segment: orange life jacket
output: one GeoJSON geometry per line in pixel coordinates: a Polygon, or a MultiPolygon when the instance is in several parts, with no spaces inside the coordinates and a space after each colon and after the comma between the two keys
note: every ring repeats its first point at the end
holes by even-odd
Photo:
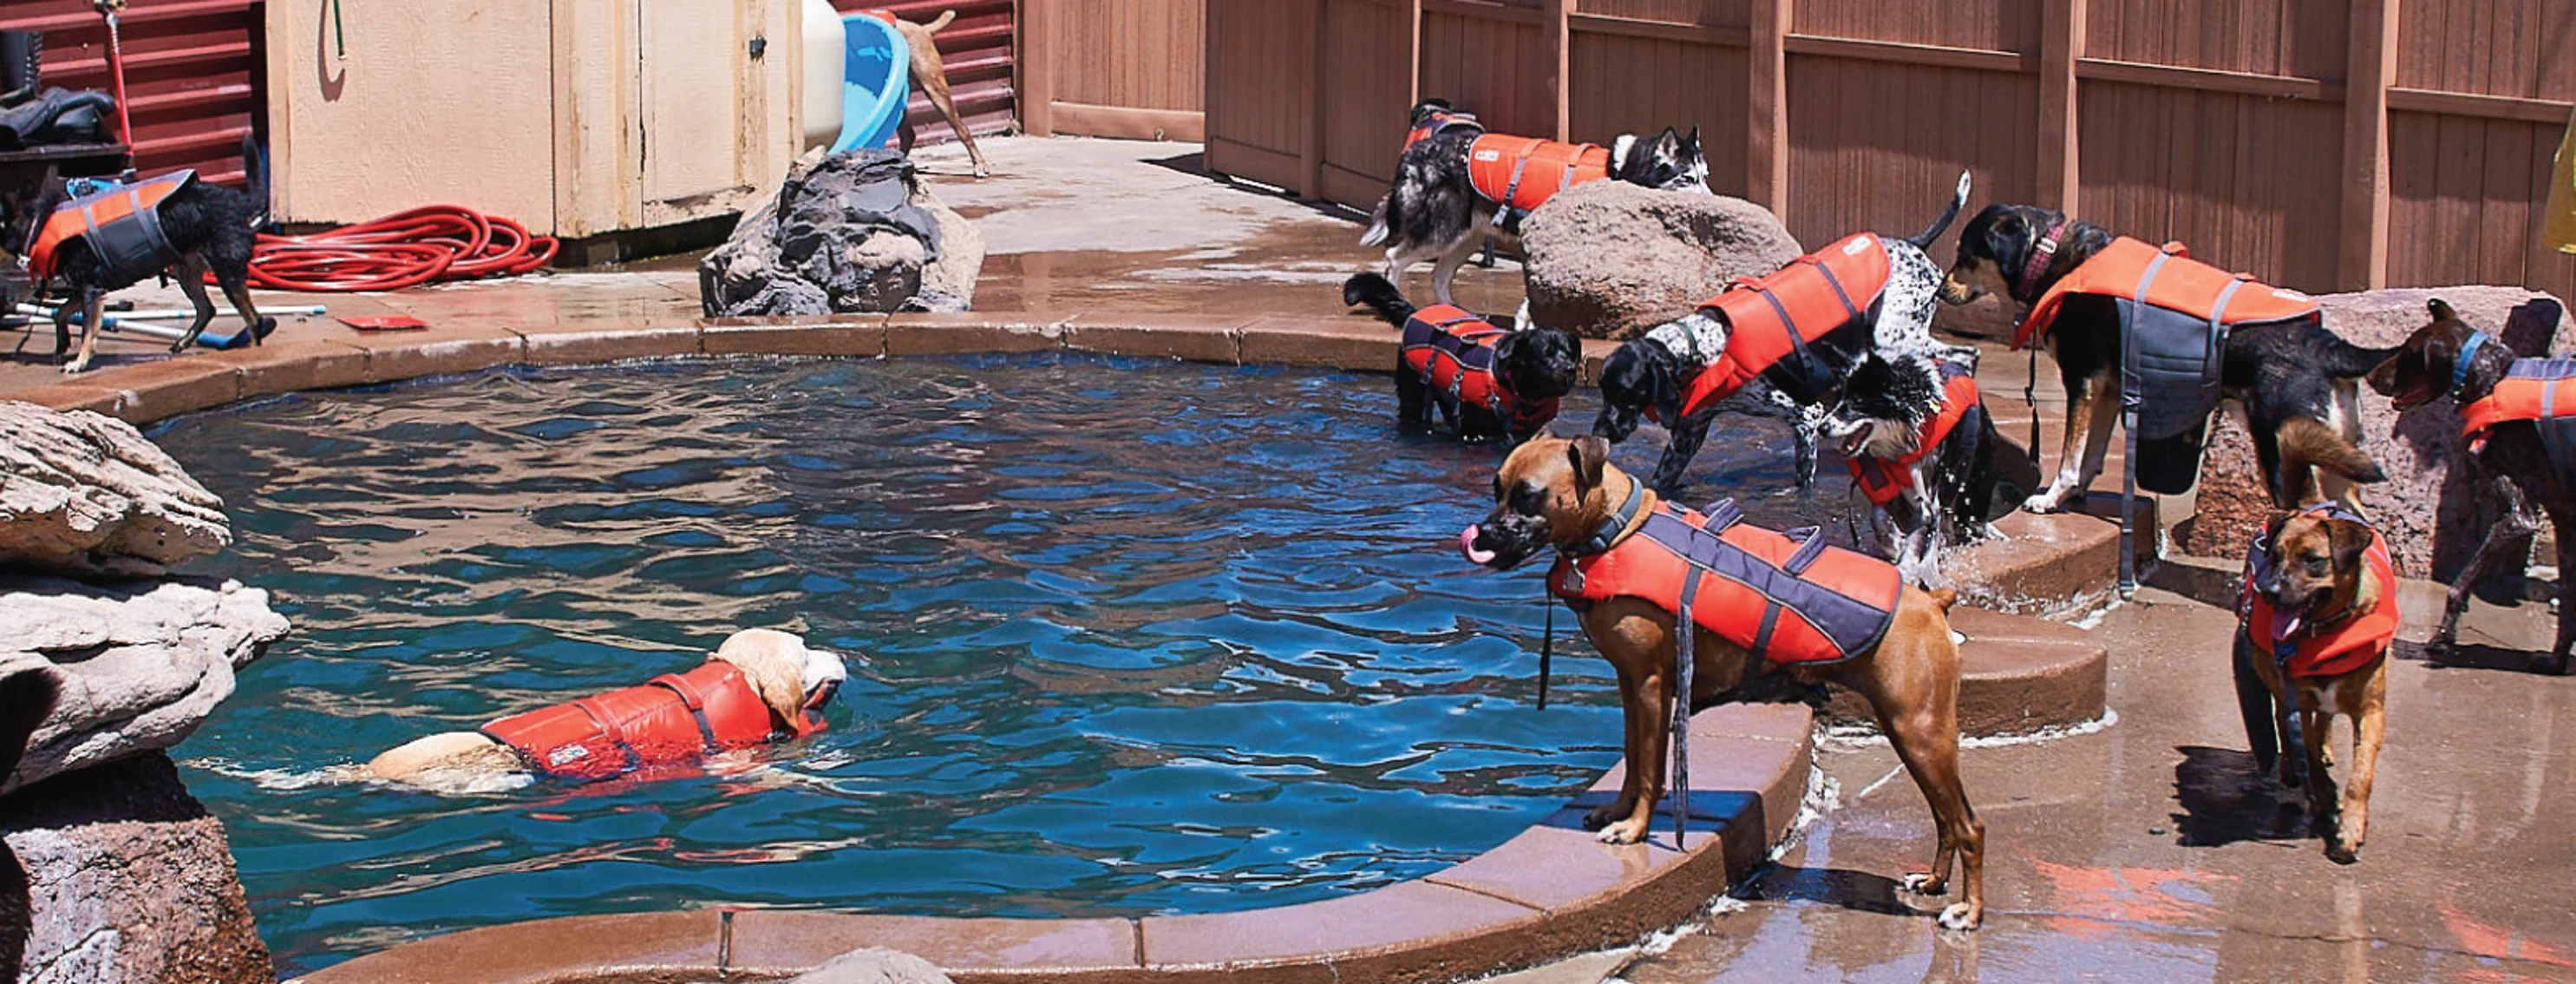
{"type": "Polygon", "coordinates": [[[1559,414],[1560,399],[1523,399],[1513,395],[1493,369],[1494,345],[1507,331],[1453,305],[1438,304],[1416,310],[1408,319],[1402,334],[1402,357],[1409,370],[1420,374],[1426,383],[1470,405],[1484,408],[1505,419],[1514,435],[1524,438],[1536,432],[1559,414]]]}
{"type": "Polygon", "coordinates": [[[1592,144],[1566,144],[1540,138],[1487,134],[1476,139],[1469,149],[1469,177],[1478,194],[1516,215],[1534,210],[1560,190],[1581,183],[1609,178],[1610,149],[1592,144]]]}
{"type": "Polygon", "coordinates": [[[2150,305],[2231,326],[2294,320],[2319,316],[2321,308],[2313,298],[2295,291],[2264,285],[2247,274],[2233,273],[2189,258],[2187,249],[2177,242],[2160,248],[2130,237],[2119,237],[2052,285],[2035,302],[2016,331],[2013,347],[2019,350],[2044,339],[2064,300],[2071,295],[2088,294],[2138,300],[2150,305]]]}
{"type": "Polygon", "coordinates": [[[1549,576],[1550,590],[1578,611],[1614,597],[1634,597],[1678,614],[1685,583],[1696,582],[1690,610],[1693,623],[1773,663],[1836,663],[1872,648],[1891,624],[1902,587],[1898,570],[1888,562],[1826,544],[1822,532],[1813,528],[1786,534],[1744,524],[1731,500],[1724,500],[1704,514],[1668,505],[1601,554],[1560,556],[1549,576]]]}
{"type": "MultiPolygon", "coordinates": [[[[2276,613],[2254,588],[2257,564],[2264,561],[2260,534],[2250,549],[2240,591],[2239,607],[2245,637],[2262,651],[2282,659],[2281,644],[2289,647],[2285,662],[2291,677],[2334,676],[2361,668],[2387,650],[2399,626],[2398,586],[2386,541],[2373,526],[2371,544],[2365,555],[2367,576],[2376,577],[2382,589],[2374,607],[2367,612],[2349,613],[2328,631],[2326,626],[2304,625],[2305,639],[2274,641],[2276,613]]],[[[2307,506],[2302,512],[2324,512],[2337,518],[2368,524],[2359,517],[2329,502],[2307,506]]]]}
{"type": "Polygon", "coordinates": [[[1759,278],[1741,278],[1700,307],[1703,312],[1712,311],[1729,325],[1724,352],[1694,377],[1685,392],[1681,413],[1686,419],[1707,406],[1732,396],[1751,380],[1794,354],[1804,359],[1807,347],[1846,326],[1866,322],[1889,277],[1891,262],[1880,238],[1870,233],[1858,233],[1793,261],[1779,270],[1759,278]]]}
{"type": "Polygon", "coordinates": [[[2463,437],[2473,452],[2481,450],[2490,430],[2499,424],[2518,421],[2544,421],[2576,416],[2576,359],[2517,359],[2491,393],[2462,408],[2463,437]]]}
{"type": "Polygon", "coordinates": [[[193,170],[181,170],[79,197],[56,207],[39,230],[27,252],[29,272],[38,280],[54,275],[62,249],[71,242],[84,242],[108,270],[111,280],[132,280],[166,268],[179,257],[160,227],[160,204],[195,180],[193,170]]]}
{"type": "Polygon", "coordinates": [[[1885,508],[1914,484],[1913,468],[1922,459],[1934,453],[1963,419],[1980,404],[1981,395],[1972,374],[1962,371],[1953,372],[1945,365],[1945,380],[1942,410],[1925,421],[1918,431],[1918,444],[1912,452],[1891,461],[1860,454],[1845,459],[1856,485],[1874,506],[1885,508]]]}
{"type": "Polygon", "coordinates": [[[694,762],[710,751],[755,746],[786,735],[803,736],[823,729],[819,713],[800,711],[799,719],[782,728],[741,669],[726,662],[710,661],[684,674],[665,674],[642,686],[626,688],[495,720],[481,729],[482,733],[517,750],[534,772],[583,781],[611,778],[644,767],[694,762]]]}
{"type": "Polygon", "coordinates": [[[1453,128],[1471,129],[1480,134],[1485,128],[1473,114],[1453,111],[1435,111],[1426,115],[1409,130],[1404,145],[1404,149],[1409,149],[1418,142],[1453,128]]]}

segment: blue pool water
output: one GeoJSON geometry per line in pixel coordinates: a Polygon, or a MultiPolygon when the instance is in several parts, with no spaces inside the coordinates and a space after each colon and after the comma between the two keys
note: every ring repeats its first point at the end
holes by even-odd
{"type": "MultiPolygon", "coordinates": [[[[1506,576],[1474,570],[1454,555],[1456,531],[1484,513],[1497,450],[1397,433],[1383,376],[1048,357],[858,362],[750,361],[492,375],[384,390],[304,396],[176,421],[156,436],[229,505],[240,543],[192,568],[266,587],[297,630],[241,675],[239,692],[178,752],[192,789],[226,822],[260,928],[290,973],[433,932],[535,917],[721,904],[1028,916],[1220,911],[1307,901],[1421,876],[1508,839],[1613,763],[1619,741],[1610,679],[1580,639],[1561,639],[1555,706],[1534,710],[1541,593],[1537,566],[1506,576]],[[856,658],[828,732],[687,778],[443,797],[346,781],[346,767],[410,739],[688,668],[736,627],[783,626],[856,658]]],[[[1698,490],[1742,489],[1757,519],[1798,521],[1783,428],[1732,419],[1693,472],[1698,490]]],[[[1649,466],[1660,435],[1649,430],[1619,458],[1649,466]]],[[[1589,426],[1581,397],[1559,431],[1589,426]]]]}

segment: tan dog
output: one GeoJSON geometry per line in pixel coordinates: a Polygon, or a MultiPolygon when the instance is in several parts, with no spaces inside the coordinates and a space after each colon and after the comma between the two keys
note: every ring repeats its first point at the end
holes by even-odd
{"type": "MultiPolygon", "coordinates": [[[[1954,855],[1964,867],[1965,899],[1940,913],[1940,924],[1952,929],[1972,929],[1981,923],[1984,831],[1965,795],[1959,774],[1957,711],[1960,659],[1945,617],[1955,593],[1899,587],[1892,616],[1876,642],[1838,662],[1791,669],[1800,680],[1841,684],[1868,699],[1883,730],[1924,794],[1935,816],[1939,842],[1930,872],[1907,875],[1905,887],[1930,896],[1945,893],[1954,855]]],[[[1495,479],[1496,507],[1486,520],[1463,533],[1460,546],[1472,562],[1504,571],[1551,547],[1565,558],[1604,555],[1637,535],[1660,509],[1656,495],[1609,462],[1606,441],[1588,436],[1575,441],[1543,436],[1513,451],[1495,479]]],[[[1677,645],[1675,612],[1643,597],[1615,596],[1578,609],[1585,632],[1617,672],[1624,707],[1626,779],[1617,798],[1586,818],[1605,843],[1634,843],[1647,832],[1656,803],[1664,794],[1675,684],[1677,645]]],[[[1690,699],[1711,699],[1765,670],[1748,649],[1702,627],[1694,631],[1690,699]]]]}
{"type": "MultiPolygon", "coordinates": [[[[2327,841],[2326,854],[2339,863],[2354,863],[2366,833],[2369,800],[2384,729],[2387,657],[2398,623],[2395,578],[2383,538],[2355,515],[2323,502],[2275,519],[2251,550],[2239,608],[2243,626],[2236,638],[2237,660],[2250,663],[2272,696],[2279,739],[2278,778],[2284,792],[2301,789],[2300,765],[2304,764],[2306,802],[2313,826],[2327,841]],[[2338,803],[2331,777],[2330,724],[2337,713],[2354,721],[2352,769],[2338,803]]],[[[2258,766],[2268,772],[2276,761],[2260,735],[2252,735],[2258,766]]]]}
{"type": "MultiPolygon", "coordinates": [[[[933,36],[956,19],[955,10],[943,12],[929,24],[914,24],[894,17],[892,24],[905,37],[910,53],[910,77],[946,119],[969,153],[976,178],[990,175],[989,165],[954,104],[942,57],[933,36]]],[[[908,155],[917,140],[917,132],[907,111],[898,133],[900,149],[908,155]]]]}
{"type": "Polygon", "coordinates": [[[423,737],[380,754],[364,767],[371,778],[442,790],[489,788],[497,781],[543,773],[578,780],[607,778],[646,768],[695,762],[707,752],[808,735],[822,728],[821,712],[847,674],[841,659],[831,652],[807,648],[795,634],[766,629],[737,631],[695,671],[661,677],[645,685],[504,718],[478,731],[447,732],[423,737]]]}

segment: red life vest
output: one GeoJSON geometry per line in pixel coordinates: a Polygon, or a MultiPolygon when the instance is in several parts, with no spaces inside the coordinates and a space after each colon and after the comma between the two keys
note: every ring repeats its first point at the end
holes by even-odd
{"type": "MultiPolygon", "coordinates": [[[[2377,578],[2382,591],[2370,612],[2349,613],[2328,632],[2325,626],[2304,625],[2305,638],[2286,643],[2292,647],[2286,665],[2292,677],[2334,676],[2359,669],[2386,651],[2399,627],[2398,587],[2386,541],[2373,526],[2371,544],[2365,554],[2365,576],[2377,578]]],[[[2239,608],[2245,637],[2261,651],[2279,656],[2274,639],[2276,613],[2254,588],[2257,564],[2265,561],[2260,535],[2250,549],[2240,591],[2239,608]]],[[[2301,512],[2321,512],[2347,521],[2367,522],[2329,502],[2304,507],[2301,512]]]]}
{"type": "Polygon", "coordinates": [[[2463,436],[2473,452],[2481,450],[2489,431],[2499,424],[2518,421],[2544,421],[2576,416],[2576,359],[2517,359],[2491,393],[2462,408],[2463,436]]]}
{"type": "Polygon", "coordinates": [[[1848,325],[1865,320],[1886,285],[1892,264],[1880,239],[1872,233],[1859,233],[1799,258],[1775,272],[1759,278],[1741,278],[1700,307],[1729,325],[1724,352],[1691,380],[1683,399],[1682,414],[1686,419],[1707,406],[1732,396],[1750,381],[1792,354],[1802,354],[1808,345],[1848,325]]]}
{"type": "Polygon", "coordinates": [[[1476,138],[1469,150],[1469,174],[1472,185],[1480,195],[1514,214],[1524,214],[1537,208],[1557,192],[1575,184],[1609,178],[1610,150],[1597,145],[1563,143],[1537,138],[1487,134],[1476,138]]]}
{"type": "Polygon", "coordinates": [[[83,241],[110,272],[111,279],[136,278],[167,267],[179,258],[161,229],[158,209],[164,201],[194,181],[194,170],[182,170],[84,196],[55,207],[27,250],[28,271],[38,280],[54,275],[61,250],[69,243],[83,241]]]}
{"type": "Polygon", "coordinates": [[[2070,295],[2087,294],[2142,300],[2146,304],[2231,326],[2294,320],[2319,316],[2321,308],[2313,298],[2295,291],[2264,285],[2247,274],[2234,273],[2191,259],[2181,243],[2170,243],[2160,248],[2130,237],[2118,237],[2042,293],[2016,331],[2012,347],[2020,350],[2045,337],[2063,301],[2070,295]]]}
{"type": "Polygon", "coordinates": [[[1473,114],[1461,112],[1436,111],[1426,115],[1409,130],[1404,145],[1404,149],[1409,149],[1420,141],[1454,128],[1471,129],[1479,133],[1483,132],[1483,126],[1473,114]]]}
{"type": "Polygon", "coordinates": [[[1419,309],[1409,317],[1403,331],[1401,353],[1405,365],[1431,386],[1454,396],[1466,404],[1484,408],[1505,419],[1516,436],[1532,435],[1559,414],[1560,399],[1522,399],[1511,393],[1493,369],[1494,343],[1508,332],[1454,305],[1439,304],[1419,309]]]}
{"type": "Polygon", "coordinates": [[[1606,551],[1586,556],[1560,556],[1549,577],[1550,590],[1578,612],[1614,597],[1636,597],[1678,614],[1684,585],[1695,569],[1699,575],[1691,606],[1692,620],[1699,626],[1773,663],[1820,664],[1842,661],[1873,647],[1891,624],[1903,585],[1893,564],[1826,544],[1821,531],[1811,528],[1795,536],[1743,524],[1732,501],[1722,501],[1707,515],[1667,505],[1606,551]]]}
{"type": "Polygon", "coordinates": [[[694,762],[710,751],[756,746],[786,733],[801,737],[823,729],[821,715],[800,711],[799,719],[782,728],[741,669],[726,662],[710,661],[684,674],[665,674],[642,686],[626,688],[495,720],[481,729],[482,733],[519,751],[534,772],[583,781],[611,778],[643,767],[694,762]]]}
{"type": "Polygon", "coordinates": [[[1845,461],[1857,486],[1874,506],[1885,508],[1914,484],[1913,467],[1934,452],[1971,410],[1979,406],[1981,395],[1972,375],[1963,371],[1953,372],[1947,365],[1942,409],[1920,426],[1916,450],[1890,462],[1863,454],[1849,456],[1845,461]]]}

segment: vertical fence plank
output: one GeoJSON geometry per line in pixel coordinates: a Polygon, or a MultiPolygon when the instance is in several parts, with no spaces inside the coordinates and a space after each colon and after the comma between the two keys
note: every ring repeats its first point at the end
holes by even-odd
{"type": "Polygon", "coordinates": [[[1016,63],[1020,76],[1021,96],[1018,105],[1022,115],[1022,132],[1036,136],[1053,135],[1052,110],[1055,89],[1053,74],[1057,36],[1054,15],[1061,0],[1020,0],[1020,14],[1013,24],[1020,37],[1016,63]]]}
{"type": "Polygon", "coordinates": [[[1408,39],[1408,107],[1419,103],[1425,97],[1422,88],[1423,31],[1424,21],[1422,0],[1407,0],[1406,7],[1408,39]]]}
{"type": "Polygon", "coordinates": [[[1306,21],[1312,42],[1307,53],[1310,69],[1307,74],[1306,98],[1300,101],[1305,114],[1300,131],[1303,136],[1300,159],[1300,186],[1291,190],[1304,197],[1322,197],[1322,172],[1324,156],[1326,108],[1322,105],[1328,89],[1323,83],[1330,44],[1329,32],[1325,28],[1324,0],[1307,0],[1309,15],[1306,21]]]}
{"type": "Polygon", "coordinates": [[[2036,203],[2076,217],[2080,209],[2080,128],[2077,92],[2077,64],[2084,54],[2088,0],[2045,0],[2039,69],[2038,171],[2034,178],[2036,203]]]}
{"type": "Polygon", "coordinates": [[[1790,146],[1788,130],[1786,39],[1791,30],[1794,0],[1750,0],[1750,32],[1747,181],[1748,199],[1785,217],[1790,146]]]}
{"type": "Polygon", "coordinates": [[[2355,0],[2351,9],[2344,126],[2344,185],[2342,191],[2340,248],[2335,282],[2344,290],[2359,290],[2384,286],[2387,274],[2390,200],[2387,91],[2397,74],[2399,0],[2355,0]]]}
{"type": "Polygon", "coordinates": [[[1549,0],[1550,15],[1547,21],[1546,46],[1549,52],[1550,68],[1547,80],[1550,103],[1549,114],[1552,130],[1552,139],[1562,142],[1571,140],[1570,99],[1570,82],[1572,71],[1570,43],[1571,33],[1570,18],[1575,6],[1574,0],[1549,0]]]}

